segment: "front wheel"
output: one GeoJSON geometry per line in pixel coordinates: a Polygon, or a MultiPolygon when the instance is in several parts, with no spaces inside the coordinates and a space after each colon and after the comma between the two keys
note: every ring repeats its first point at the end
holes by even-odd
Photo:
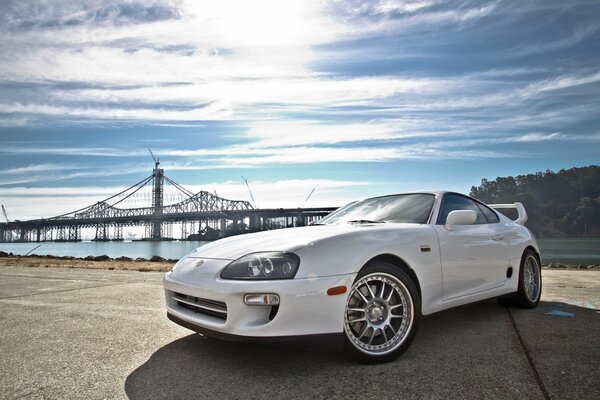
{"type": "Polygon", "coordinates": [[[420,317],[420,299],[415,285],[409,276],[398,268],[388,262],[374,262],[365,266],[358,275],[348,297],[344,319],[345,349],[353,357],[365,362],[374,363],[391,361],[404,352],[410,345],[415,335],[420,317]]]}

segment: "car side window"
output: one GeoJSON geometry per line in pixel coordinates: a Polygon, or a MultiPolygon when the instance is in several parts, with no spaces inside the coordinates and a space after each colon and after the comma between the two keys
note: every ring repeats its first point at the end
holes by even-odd
{"type": "Polygon", "coordinates": [[[445,224],[448,215],[451,211],[460,210],[470,210],[475,211],[477,216],[475,224],[487,224],[488,221],[483,213],[476,203],[472,200],[465,197],[451,194],[447,194],[443,200],[442,208],[440,214],[438,218],[438,224],[445,224]]]}
{"type": "Polygon", "coordinates": [[[488,207],[482,204],[478,203],[476,203],[483,213],[488,223],[497,223],[499,222],[499,218],[497,214],[488,207]]]}

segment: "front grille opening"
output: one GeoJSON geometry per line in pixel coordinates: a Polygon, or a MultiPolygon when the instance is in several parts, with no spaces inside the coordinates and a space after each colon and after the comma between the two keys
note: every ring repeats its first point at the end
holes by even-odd
{"type": "Polygon", "coordinates": [[[172,298],[175,301],[179,307],[198,313],[214,317],[224,321],[227,319],[227,307],[225,303],[220,301],[206,299],[175,292],[172,298]]]}

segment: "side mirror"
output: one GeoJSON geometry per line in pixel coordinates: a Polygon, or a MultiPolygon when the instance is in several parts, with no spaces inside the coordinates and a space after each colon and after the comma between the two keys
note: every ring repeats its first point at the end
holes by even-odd
{"type": "Polygon", "coordinates": [[[477,218],[476,212],[472,210],[456,210],[450,212],[447,217],[445,227],[447,230],[452,231],[455,225],[469,225],[474,224],[477,218]]]}

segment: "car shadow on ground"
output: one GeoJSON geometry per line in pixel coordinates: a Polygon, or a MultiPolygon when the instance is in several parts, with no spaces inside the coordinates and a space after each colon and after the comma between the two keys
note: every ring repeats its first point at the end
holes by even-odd
{"type": "MultiPolygon", "coordinates": [[[[224,398],[357,398],[371,395],[377,390],[383,398],[393,397],[394,393],[403,393],[409,397],[443,397],[448,393],[460,393],[471,388],[471,394],[482,398],[538,397],[539,387],[531,376],[507,309],[493,300],[446,311],[422,318],[417,337],[407,352],[391,364],[367,366],[355,362],[344,355],[341,337],[324,339],[262,344],[226,342],[193,334],[176,340],[157,350],[148,360],[129,375],[125,383],[126,395],[132,399],[169,398],[219,399],[224,398]]],[[[598,311],[560,303],[542,302],[537,310],[511,310],[513,320],[524,325],[523,337],[528,338],[528,333],[541,323],[550,325],[574,324],[580,316],[598,323],[598,311]]]]}

